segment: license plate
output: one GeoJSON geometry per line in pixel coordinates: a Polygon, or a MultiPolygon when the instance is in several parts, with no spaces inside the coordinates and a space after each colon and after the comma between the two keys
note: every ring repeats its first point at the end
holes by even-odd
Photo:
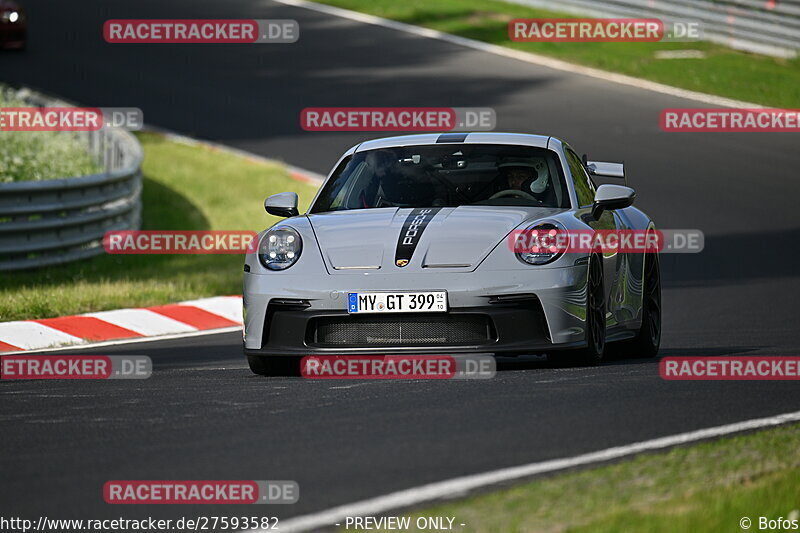
{"type": "Polygon", "coordinates": [[[415,312],[447,312],[447,291],[427,291],[425,292],[371,292],[349,293],[348,300],[348,313],[392,313],[415,312]]]}

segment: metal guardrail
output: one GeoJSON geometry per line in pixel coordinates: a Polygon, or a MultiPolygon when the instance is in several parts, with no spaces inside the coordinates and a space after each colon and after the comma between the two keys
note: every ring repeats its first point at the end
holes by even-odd
{"type": "Polygon", "coordinates": [[[509,2],[557,11],[601,17],[621,17],[658,18],[668,23],[694,21],[701,23],[704,33],[704,39],[726,45],[732,48],[763,54],[788,58],[795,57],[800,49],[800,0],[505,0],[509,2]]]}
{"type": "MultiPolygon", "coordinates": [[[[142,176],[140,168],[143,156],[142,148],[134,136],[121,129],[105,127],[97,131],[76,133],[85,143],[87,149],[104,169],[101,174],[46,180],[0,184],[0,270],[21,270],[69,262],[104,253],[102,238],[106,231],[136,229],[140,227],[142,176]]],[[[65,107],[70,104],[35,94],[23,97],[28,105],[40,107],[47,106],[65,107]]]]}

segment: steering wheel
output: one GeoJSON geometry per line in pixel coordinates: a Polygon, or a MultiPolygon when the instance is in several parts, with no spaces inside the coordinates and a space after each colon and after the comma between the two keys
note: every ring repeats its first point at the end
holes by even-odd
{"type": "Polygon", "coordinates": [[[519,190],[515,189],[507,189],[498,192],[492,195],[489,199],[494,199],[506,197],[511,197],[515,196],[518,197],[532,200],[540,204],[540,201],[530,194],[524,191],[519,190]]]}

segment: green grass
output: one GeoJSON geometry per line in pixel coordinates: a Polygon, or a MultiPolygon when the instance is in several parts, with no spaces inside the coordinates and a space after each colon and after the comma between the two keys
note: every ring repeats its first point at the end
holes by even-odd
{"type": "Polygon", "coordinates": [[[792,425],[637,457],[627,461],[528,482],[514,487],[424,509],[405,515],[412,517],[412,525],[419,516],[440,516],[455,517],[455,524],[465,523],[456,530],[473,533],[492,532],[541,532],[564,531],[587,533],[650,532],[740,532],[739,519],[746,516],[754,522],[751,530],[757,531],[758,517],[786,517],[800,509],[798,490],[800,483],[800,425],[792,425]]]}
{"type": "MultiPolygon", "coordinates": [[[[195,298],[241,293],[243,255],[103,255],[92,259],[28,272],[5,272],[0,275],[0,321],[51,317],[125,307],[155,305],[195,298]]],[[[144,149],[143,230],[261,230],[279,220],[266,214],[263,207],[263,199],[274,192],[297,191],[302,209],[308,205],[315,191],[314,187],[290,178],[283,165],[256,162],[229,153],[200,146],[191,146],[166,139],[161,135],[145,133],[138,136],[144,149]]]]}
{"type": "Polygon", "coordinates": [[[800,108],[800,58],[788,60],[745,53],[707,42],[687,43],[514,43],[508,38],[507,23],[514,18],[571,17],[567,15],[494,0],[403,0],[319,0],[324,3],[425,27],[485,42],[553,57],[575,63],[655,81],[682,88],[777,107],[800,108]],[[701,59],[657,59],[654,55],[657,50],[698,49],[707,55],[701,59]]]}
{"type": "MultiPolygon", "coordinates": [[[[33,181],[76,176],[98,173],[102,170],[90,155],[74,133],[60,132],[0,131],[0,184],[21,181],[33,181]]],[[[0,108],[9,107],[30,107],[14,96],[13,92],[0,85],[0,108]]]]}

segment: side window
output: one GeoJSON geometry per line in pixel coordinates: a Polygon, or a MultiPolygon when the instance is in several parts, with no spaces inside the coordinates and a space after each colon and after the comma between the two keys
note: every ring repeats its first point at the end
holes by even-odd
{"type": "Polygon", "coordinates": [[[571,149],[567,149],[566,154],[571,173],[573,177],[574,186],[580,207],[590,206],[594,201],[595,188],[588,175],[580,159],[571,149]]]}
{"type": "Polygon", "coordinates": [[[314,213],[321,212],[316,206],[327,206],[330,208],[335,209],[340,206],[343,200],[346,190],[344,186],[347,181],[346,177],[353,168],[348,168],[353,159],[352,155],[345,158],[334,171],[309,212],[314,213]]]}

